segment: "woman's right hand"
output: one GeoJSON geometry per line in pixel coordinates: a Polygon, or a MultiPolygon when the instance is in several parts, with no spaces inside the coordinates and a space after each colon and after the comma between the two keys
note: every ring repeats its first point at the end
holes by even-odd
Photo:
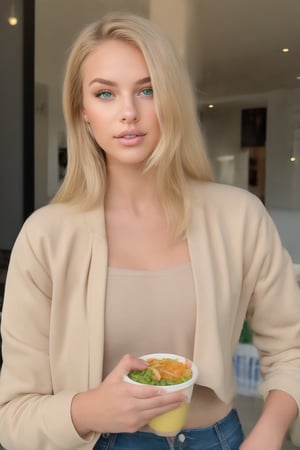
{"type": "Polygon", "coordinates": [[[147,363],[142,360],[129,355],[125,355],[111,372],[97,388],[85,392],[79,393],[74,396],[71,407],[71,414],[74,425],[77,431],[82,437],[92,431],[97,432],[135,432],[149,422],[152,418],[171,410],[181,405],[186,399],[183,393],[178,392],[166,394],[159,386],[140,385],[140,386],[128,383],[123,380],[124,375],[126,375],[132,370],[143,370],[147,367],[147,363]]]}

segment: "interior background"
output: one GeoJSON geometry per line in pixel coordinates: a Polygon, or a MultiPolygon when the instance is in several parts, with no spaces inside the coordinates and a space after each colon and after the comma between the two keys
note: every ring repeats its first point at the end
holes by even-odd
{"type": "Polygon", "coordinates": [[[300,241],[297,237],[300,223],[300,81],[296,77],[300,75],[300,41],[299,30],[300,2],[296,0],[253,0],[249,1],[231,0],[128,0],[36,0],[35,74],[36,86],[36,139],[35,154],[36,164],[35,203],[36,207],[46,203],[56,191],[59,183],[58,150],[66,145],[66,136],[61,107],[61,89],[64,66],[68,50],[75,36],[84,25],[95,20],[108,11],[119,10],[134,12],[154,20],[169,34],[187,65],[193,81],[199,106],[199,111],[210,157],[219,181],[248,188],[250,148],[241,147],[241,112],[244,108],[267,108],[267,125],[265,146],[264,200],[280,231],[283,240],[296,262],[300,262],[300,241]],[[290,53],[282,53],[282,47],[289,47],[290,53]],[[296,161],[291,162],[290,155],[296,155],[296,161]],[[214,104],[215,108],[208,108],[208,104],[214,104]]]}

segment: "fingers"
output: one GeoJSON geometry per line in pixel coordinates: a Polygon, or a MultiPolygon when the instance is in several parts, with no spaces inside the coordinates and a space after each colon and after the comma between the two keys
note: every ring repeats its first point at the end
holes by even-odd
{"type": "Polygon", "coordinates": [[[167,394],[145,399],[139,399],[139,407],[140,409],[139,418],[143,423],[147,423],[153,418],[182,406],[186,403],[186,398],[183,394],[174,393],[170,394],[167,394]]]}
{"type": "Polygon", "coordinates": [[[168,393],[159,386],[142,384],[138,385],[134,384],[134,385],[124,382],[126,385],[127,392],[133,397],[137,399],[141,399],[158,398],[164,397],[162,402],[173,401],[177,401],[181,402],[186,400],[186,396],[181,391],[170,393],[168,393]]]}
{"type": "Polygon", "coordinates": [[[164,408],[170,409],[174,408],[183,403],[187,401],[186,397],[183,394],[179,393],[171,393],[173,394],[168,394],[147,398],[142,398],[136,399],[140,402],[139,403],[141,409],[149,410],[153,409],[164,408]]]}
{"type": "Polygon", "coordinates": [[[128,354],[124,356],[123,356],[121,360],[119,362],[111,372],[106,378],[111,380],[118,381],[122,381],[124,376],[128,374],[131,370],[144,370],[147,368],[148,364],[144,361],[129,354],[128,354]]]}
{"type": "Polygon", "coordinates": [[[90,430],[110,430],[108,432],[135,431],[143,426],[147,423],[154,417],[176,408],[181,405],[186,401],[186,397],[181,391],[177,392],[167,393],[161,386],[157,386],[142,384],[134,384],[124,381],[124,376],[131,370],[142,370],[147,367],[147,363],[140,359],[136,358],[131,355],[125,355],[111,372],[98,387],[90,391],[89,400],[89,406],[87,409],[90,413],[88,426],[90,430]]]}
{"type": "MultiPolygon", "coordinates": [[[[124,382],[123,386],[127,391],[127,384],[130,388],[134,388],[134,395],[130,397],[132,399],[127,403],[123,404],[126,412],[121,414],[125,420],[127,425],[129,424],[130,429],[135,431],[145,425],[153,418],[177,408],[183,405],[187,400],[184,394],[180,392],[166,394],[164,393],[148,397],[149,393],[149,390],[137,389],[139,387],[135,385],[133,386],[124,382]]],[[[153,390],[158,391],[152,385],[151,394],[153,394],[153,390]]]]}
{"type": "Polygon", "coordinates": [[[176,408],[181,405],[187,401],[187,399],[184,393],[180,391],[179,392],[167,393],[159,387],[155,386],[144,386],[128,385],[128,394],[137,402],[139,410],[152,417],[163,413],[172,409],[176,408]]]}
{"type": "Polygon", "coordinates": [[[126,385],[127,392],[133,397],[137,399],[144,399],[156,397],[161,397],[159,396],[165,395],[165,392],[158,386],[142,384],[140,385],[134,384],[130,384],[125,381],[124,380],[124,385],[126,385]]]}
{"type": "MultiPolygon", "coordinates": [[[[177,392],[168,393],[159,386],[140,384],[134,384],[124,381],[124,375],[126,375],[132,370],[144,370],[148,365],[146,362],[131,355],[125,355],[98,388],[102,398],[100,405],[109,404],[109,408],[105,409],[113,420],[117,429],[125,429],[129,422],[129,427],[141,427],[154,417],[176,408],[187,401],[186,396],[181,391],[177,392]]],[[[111,423],[112,419],[108,422],[111,423]]]]}
{"type": "Polygon", "coordinates": [[[129,354],[127,354],[123,356],[123,357],[120,361],[117,367],[119,366],[123,370],[123,374],[121,375],[126,375],[132,370],[144,370],[148,367],[148,363],[145,361],[139,358],[137,358],[129,354]]]}

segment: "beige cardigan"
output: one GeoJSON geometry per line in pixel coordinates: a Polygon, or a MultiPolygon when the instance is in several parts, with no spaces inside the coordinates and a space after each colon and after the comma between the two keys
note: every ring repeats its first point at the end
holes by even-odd
{"type": "MultiPolygon", "coordinates": [[[[97,386],[101,381],[102,372],[107,252],[103,210],[99,209],[88,212],[80,212],[68,205],[49,205],[35,212],[25,223],[15,243],[8,272],[2,322],[4,364],[0,379],[0,441],[7,450],[33,450],[92,449],[98,435],[93,433],[87,442],[77,434],[70,417],[70,403],[75,393],[97,386]]],[[[300,294],[294,276],[290,258],[282,247],[273,223],[258,199],[247,192],[237,188],[209,183],[192,183],[191,192],[192,217],[188,233],[188,241],[196,291],[197,311],[194,350],[194,360],[201,370],[200,383],[213,389],[223,402],[231,402],[235,392],[232,364],[232,359],[246,312],[255,334],[255,342],[261,354],[261,367],[264,379],[261,390],[264,396],[271,389],[281,389],[291,394],[300,405],[300,294]]]]}

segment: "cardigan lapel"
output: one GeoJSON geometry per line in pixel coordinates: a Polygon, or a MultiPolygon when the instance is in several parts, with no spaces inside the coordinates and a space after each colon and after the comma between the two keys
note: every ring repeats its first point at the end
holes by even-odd
{"type": "Polygon", "coordinates": [[[92,242],[89,281],[87,293],[88,299],[87,305],[88,311],[88,325],[89,347],[89,384],[90,388],[98,386],[102,379],[103,360],[104,348],[104,328],[105,306],[107,271],[107,261],[108,255],[106,238],[104,212],[102,207],[89,213],[88,222],[89,222],[92,242]]]}
{"type": "Polygon", "coordinates": [[[216,293],[213,258],[211,254],[209,225],[206,220],[205,216],[205,212],[202,206],[198,204],[192,210],[191,222],[187,235],[194,282],[196,301],[196,315],[195,334],[193,358],[195,363],[199,367],[200,377],[199,381],[201,385],[213,387],[217,381],[218,377],[217,374],[223,373],[220,339],[220,331],[218,328],[216,293]],[[215,349],[215,353],[210,352],[212,348],[215,349]],[[212,373],[216,373],[216,377],[212,377],[212,373]]]}

